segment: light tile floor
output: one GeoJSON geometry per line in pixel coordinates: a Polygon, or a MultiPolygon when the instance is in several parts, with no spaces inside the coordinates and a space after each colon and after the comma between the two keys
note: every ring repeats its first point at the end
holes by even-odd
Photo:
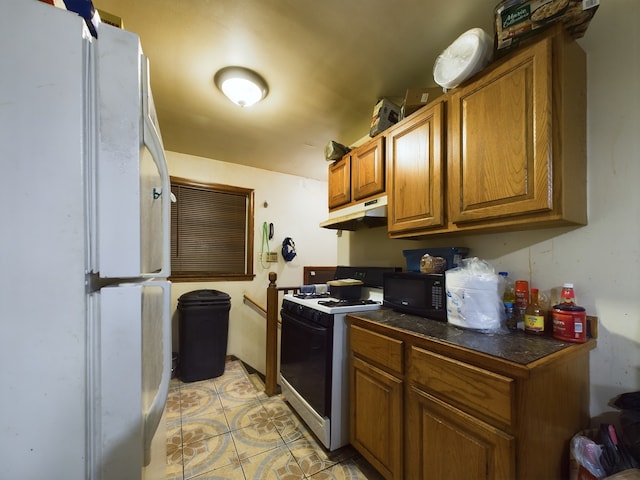
{"type": "Polygon", "coordinates": [[[302,422],[280,395],[269,397],[255,386],[239,360],[226,361],[224,374],[217,378],[198,382],[184,383],[177,379],[172,379],[166,408],[167,428],[167,480],[217,480],[222,479],[245,480],[347,480],[383,479],[352,447],[348,446],[333,452],[327,452],[307,430],[302,422]]]}

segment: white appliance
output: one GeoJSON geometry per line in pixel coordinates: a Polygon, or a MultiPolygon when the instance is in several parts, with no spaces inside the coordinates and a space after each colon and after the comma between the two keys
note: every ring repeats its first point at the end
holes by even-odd
{"type": "MultiPolygon", "coordinates": [[[[279,380],[283,396],[327,449],[332,451],[349,444],[349,415],[348,346],[346,316],[348,313],[381,309],[382,300],[366,305],[329,307],[318,304],[318,299],[302,299],[292,294],[288,294],[283,297],[283,310],[281,314],[283,326],[283,342],[281,346],[281,368],[279,380]],[[323,324],[313,321],[318,319],[318,311],[326,314],[327,321],[323,324]],[[296,350],[292,351],[292,342],[296,342],[296,350]],[[319,360],[317,356],[319,351],[323,357],[319,360]],[[301,349],[307,353],[301,356],[301,349]],[[291,316],[284,312],[289,310],[291,316]]],[[[325,298],[326,301],[337,301],[332,298],[325,298]]]]}
{"type": "Polygon", "coordinates": [[[281,316],[282,320],[279,381],[284,397],[326,448],[332,451],[349,444],[349,375],[348,332],[346,320],[346,314],[380,309],[383,301],[383,273],[401,270],[393,267],[351,267],[337,266],[335,279],[353,278],[363,281],[362,295],[360,299],[344,300],[333,298],[328,294],[288,294],[283,297],[281,316]]]}
{"type": "Polygon", "coordinates": [[[169,256],[170,185],[148,80],[148,66],[137,35],[102,24],[96,40],[90,37],[82,19],[75,14],[34,0],[3,1],[0,22],[0,176],[2,180],[0,219],[2,225],[0,295],[0,445],[2,478],[141,479],[152,456],[166,462],[165,454],[149,450],[166,402],[171,366],[169,256]]]}

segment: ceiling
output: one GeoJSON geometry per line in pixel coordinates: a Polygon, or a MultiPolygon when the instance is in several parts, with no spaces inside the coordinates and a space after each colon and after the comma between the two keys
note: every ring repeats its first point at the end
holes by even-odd
{"type": "Polygon", "coordinates": [[[461,34],[470,28],[480,27],[493,34],[492,14],[498,0],[321,0],[92,0],[97,8],[122,18],[125,28],[140,35],[145,54],[150,58],[151,81],[163,139],[167,150],[321,180],[327,178],[327,162],[324,157],[324,147],[330,139],[349,146],[367,135],[373,108],[379,98],[388,96],[400,104],[407,88],[436,86],[431,72],[437,56],[461,34]],[[265,101],[248,108],[240,108],[225,98],[214,85],[213,76],[218,69],[230,65],[245,66],[258,72],[267,80],[270,90],[265,101]]]}

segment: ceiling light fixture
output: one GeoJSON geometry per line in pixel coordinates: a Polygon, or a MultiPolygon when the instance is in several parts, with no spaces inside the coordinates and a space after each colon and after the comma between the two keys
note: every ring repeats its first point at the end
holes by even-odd
{"type": "Polygon", "coordinates": [[[214,77],[214,81],[217,87],[234,103],[242,107],[248,107],[264,99],[268,93],[268,87],[266,82],[260,75],[253,71],[244,67],[231,66],[223,68],[216,73],[214,77]]]}

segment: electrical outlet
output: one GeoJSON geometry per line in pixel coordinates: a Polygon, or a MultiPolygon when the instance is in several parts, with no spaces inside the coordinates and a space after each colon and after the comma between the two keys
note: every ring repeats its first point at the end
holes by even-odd
{"type": "Polygon", "coordinates": [[[278,257],[277,252],[268,252],[267,255],[267,262],[269,262],[274,263],[278,261],[278,257]]]}
{"type": "Polygon", "coordinates": [[[278,261],[278,257],[277,252],[264,252],[258,254],[259,261],[263,262],[264,263],[275,263],[278,261]]]}

